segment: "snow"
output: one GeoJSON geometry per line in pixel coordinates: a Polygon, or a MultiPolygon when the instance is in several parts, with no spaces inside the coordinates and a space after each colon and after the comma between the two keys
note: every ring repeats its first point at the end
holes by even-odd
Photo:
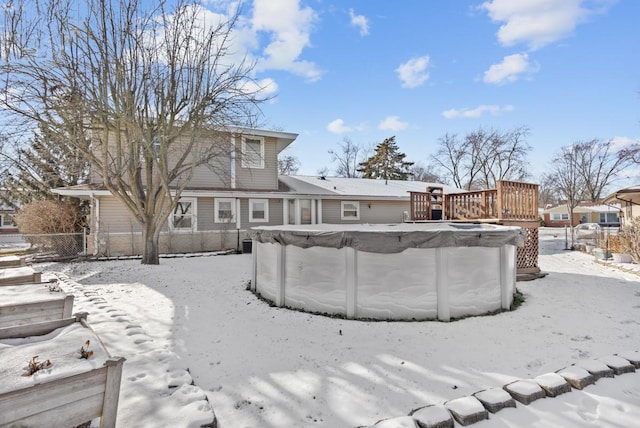
{"type": "MultiPolygon", "coordinates": [[[[75,311],[89,311],[88,321],[112,355],[125,357],[117,426],[197,427],[211,422],[213,408],[222,428],[265,427],[351,427],[372,425],[381,419],[398,418],[426,405],[443,403],[519,380],[524,380],[611,355],[635,355],[640,345],[640,276],[595,262],[593,256],[564,250],[564,239],[553,237],[553,231],[541,229],[540,264],[547,277],[517,284],[527,299],[517,310],[451,322],[372,322],[344,320],[271,307],[245,289],[251,276],[251,255],[161,259],[161,266],[144,266],[134,260],[40,265],[39,270],[62,277],[61,288],[76,295],[75,311]]],[[[475,423],[473,427],[597,427],[634,426],[640,418],[640,373],[628,373],[610,378],[602,378],[581,390],[499,411],[488,420],[475,423]]]]}
{"type": "Polygon", "coordinates": [[[4,339],[0,341],[0,354],[2,363],[0,367],[0,376],[3,380],[0,384],[0,395],[13,390],[29,387],[40,383],[90,371],[102,367],[109,356],[101,345],[99,339],[88,329],[77,322],[65,328],[58,329],[46,335],[33,338],[4,339]],[[36,362],[44,362],[50,359],[51,365],[36,372],[30,376],[26,375],[29,362],[34,355],[38,357],[36,362]],[[83,347],[93,352],[92,356],[86,359],[80,357],[79,350],[83,347]],[[84,343],[88,340],[90,341],[89,346],[84,343]]]}
{"type": "Polygon", "coordinates": [[[21,303],[32,303],[44,301],[56,300],[60,299],[64,300],[65,294],[58,291],[54,291],[53,284],[51,289],[48,284],[24,284],[22,285],[0,286],[0,301],[4,307],[4,305],[21,303]]]}

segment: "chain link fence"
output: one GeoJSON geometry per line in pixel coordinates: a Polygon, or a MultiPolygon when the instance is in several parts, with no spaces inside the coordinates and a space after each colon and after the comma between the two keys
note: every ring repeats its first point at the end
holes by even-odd
{"type": "Polygon", "coordinates": [[[36,261],[54,261],[67,260],[86,256],[86,238],[84,233],[59,233],[57,234],[0,234],[0,253],[22,253],[27,254],[36,261]]]}

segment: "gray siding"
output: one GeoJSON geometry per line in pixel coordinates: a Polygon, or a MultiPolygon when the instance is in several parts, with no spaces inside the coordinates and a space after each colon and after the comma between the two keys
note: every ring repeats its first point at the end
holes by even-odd
{"type": "MultiPolygon", "coordinates": [[[[249,222],[249,198],[245,199],[241,199],[241,225],[242,229],[247,229],[253,227],[266,226],[279,225],[283,225],[283,203],[281,198],[273,199],[268,199],[269,207],[269,222],[249,222]]],[[[266,199],[264,198],[254,198],[257,199],[266,199]]]]}
{"type": "MultiPolygon", "coordinates": [[[[194,169],[188,187],[193,188],[216,189],[230,189],[233,181],[231,166],[232,139],[230,134],[203,134],[201,147],[215,145],[216,149],[215,159],[194,169]]],[[[242,168],[242,136],[235,136],[235,148],[236,154],[235,158],[236,175],[235,179],[236,189],[265,190],[278,190],[278,184],[277,139],[272,137],[264,137],[264,168],[242,168]]],[[[182,147],[187,144],[187,139],[176,143],[172,150],[173,154],[169,153],[169,163],[172,168],[181,153],[182,147]]],[[[93,169],[90,175],[92,183],[100,184],[104,181],[93,169]]],[[[196,146],[192,151],[192,155],[196,156],[199,150],[196,146]]],[[[187,179],[184,175],[181,180],[187,179]]],[[[110,136],[110,140],[115,139],[110,136]]],[[[110,144],[114,144],[111,140],[110,144]]]]}
{"type": "Polygon", "coordinates": [[[102,233],[121,233],[140,232],[141,230],[138,222],[128,210],[124,204],[114,197],[101,197],[99,200],[99,205],[100,223],[99,228],[102,233]]]}
{"type": "MultiPolygon", "coordinates": [[[[341,200],[323,200],[322,205],[322,219],[323,223],[332,223],[336,224],[343,223],[348,224],[369,223],[373,224],[390,223],[400,223],[403,219],[403,212],[410,209],[410,201],[372,201],[360,200],[360,216],[359,220],[346,221],[341,219],[341,200]]],[[[354,200],[346,198],[345,201],[349,201],[354,200]]]]}
{"type": "Polygon", "coordinates": [[[272,138],[265,138],[264,168],[242,168],[241,139],[237,138],[237,148],[238,154],[236,157],[236,188],[241,189],[270,190],[278,190],[278,180],[277,145],[276,139],[272,138]]]}
{"type": "Polygon", "coordinates": [[[199,231],[204,231],[215,230],[216,226],[214,222],[214,198],[210,197],[211,198],[197,198],[197,227],[199,231]]]}

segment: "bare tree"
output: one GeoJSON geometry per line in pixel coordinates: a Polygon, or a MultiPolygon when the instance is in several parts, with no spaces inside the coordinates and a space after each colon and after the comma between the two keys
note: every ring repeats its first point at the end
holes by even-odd
{"type": "Polygon", "coordinates": [[[300,166],[300,162],[296,156],[292,155],[280,155],[278,159],[278,166],[279,174],[284,175],[291,175],[296,174],[299,170],[300,166]]]}
{"type": "Polygon", "coordinates": [[[463,189],[470,190],[477,188],[494,188],[498,180],[521,180],[527,177],[526,164],[526,157],[531,148],[527,143],[528,128],[522,127],[510,131],[501,133],[494,130],[487,131],[482,129],[469,133],[462,140],[456,135],[447,134],[439,139],[439,147],[432,160],[436,166],[444,170],[451,178],[455,186],[463,189]]]}
{"type": "Polygon", "coordinates": [[[177,204],[196,167],[204,165],[215,168],[220,157],[228,156],[231,149],[227,132],[234,126],[255,126],[256,108],[262,100],[260,87],[252,78],[253,65],[233,56],[229,50],[231,33],[238,17],[206,19],[201,6],[184,1],[151,3],[140,0],[89,0],[79,7],[71,0],[17,1],[13,4],[28,5],[30,13],[20,13],[24,8],[4,8],[15,28],[24,30],[36,27],[41,34],[0,39],[1,50],[6,56],[0,66],[0,108],[12,115],[12,121],[22,126],[35,127],[44,123],[55,135],[66,136],[66,144],[75,146],[91,164],[92,172],[100,176],[105,187],[125,205],[141,226],[144,244],[143,264],[159,264],[159,233],[177,204]]]}
{"type": "Polygon", "coordinates": [[[580,170],[579,161],[580,163],[581,152],[578,144],[563,147],[559,153],[554,156],[549,174],[549,179],[553,181],[559,194],[566,202],[569,213],[569,220],[571,228],[571,244],[573,248],[574,240],[573,227],[575,226],[574,221],[574,208],[583,200],[585,193],[585,180],[580,170]]]}
{"type": "Polygon", "coordinates": [[[435,155],[432,156],[432,161],[437,167],[442,168],[451,179],[455,187],[470,190],[476,169],[473,163],[467,165],[467,161],[473,162],[473,159],[469,159],[466,140],[460,140],[456,134],[446,134],[439,139],[439,147],[435,155]]]}
{"type": "Polygon", "coordinates": [[[558,203],[559,199],[557,186],[554,177],[550,174],[544,174],[539,178],[538,199],[538,204],[543,207],[549,205],[553,205],[558,203]]]}
{"type": "Polygon", "coordinates": [[[634,151],[630,148],[617,151],[612,150],[611,142],[603,142],[597,139],[587,141],[574,143],[577,159],[577,166],[585,184],[585,198],[593,202],[600,200],[604,189],[610,184],[615,181],[619,174],[634,163],[634,151]]]}
{"type": "Polygon", "coordinates": [[[479,138],[473,138],[474,144],[479,144],[475,151],[480,155],[480,179],[477,181],[479,186],[485,188],[495,188],[499,180],[524,180],[529,175],[525,168],[527,154],[532,149],[526,141],[529,131],[527,127],[521,127],[502,133],[493,130],[488,134],[481,130],[477,132],[479,138]]]}
{"type": "Polygon", "coordinates": [[[432,164],[425,166],[420,162],[416,162],[410,169],[411,174],[410,179],[413,181],[418,181],[432,183],[439,183],[446,184],[446,181],[438,172],[432,164]]]}
{"type": "Polygon", "coordinates": [[[361,177],[362,173],[358,171],[359,163],[364,160],[363,155],[363,149],[361,145],[356,143],[345,137],[342,143],[338,143],[338,150],[329,150],[328,153],[332,155],[332,161],[337,163],[335,170],[336,176],[341,177],[354,178],[361,177]]]}

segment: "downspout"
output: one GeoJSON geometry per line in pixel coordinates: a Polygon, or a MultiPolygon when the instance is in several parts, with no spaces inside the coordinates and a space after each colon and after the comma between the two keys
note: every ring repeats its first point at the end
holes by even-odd
{"type": "Polygon", "coordinates": [[[92,233],[94,236],[94,242],[93,255],[96,256],[98,255],[99,242],[100,224],[100,206],[99,199],[95,197],[95,193],[91,193],[90,196],[91,199],[94,203],[94,219],[95,227],[92,228],[92,233]]]}
{"type": "Polygon", "coordinates": [[[236,189],[236,139],[235,135],[232,135],[231,138],[230,168],[230,185],[231,189],[236,189]]]}

